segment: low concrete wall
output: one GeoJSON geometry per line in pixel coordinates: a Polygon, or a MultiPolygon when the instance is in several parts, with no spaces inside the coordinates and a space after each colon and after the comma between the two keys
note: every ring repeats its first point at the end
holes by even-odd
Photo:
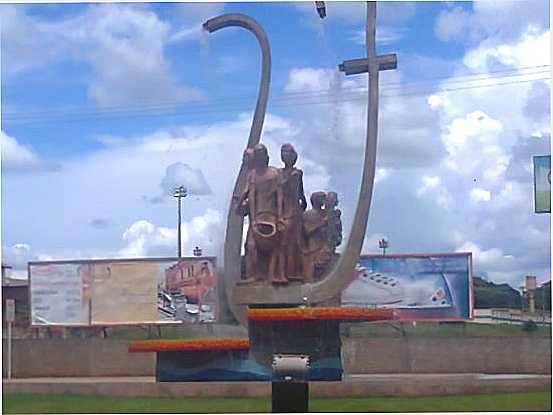
{"type": "MultiPolygon", "coordinates": [[[[520,373],[551,374],[551,339],[546,337],[530,336],[500,337],[404,337],[376,338],[349,337],[342,338],[342,360],[345,371],[349,374],[394,373],[520,373]]],[[[37,377],[92,376],[155,376],[155,353],[128,353],[128,342],[124,340],[100,339],[38,339],[34,340],[14,340],[12,372],[15,378],[37,377]]],[[[7,352],[2,354],[4,378],[7,371],[7,352]]],[[[2,346],[7,350],[6,340],[2,346]]]]}
{"type": "MultiPolygon", "coordinates": [[[[13,340],[12,376],[17,378],[30,377],[101,376],[155,376],[155,353],[128,353],[128,340],[93,339],[59,339],[13,340]]],[[[7,353],[2,353],[2,365],[3,377],[7,376],[7,353]]],[[[7,351],[7,341],[3,340],[3,350],[7,351]]]]}
{"type": "Polygon", "coordinates": [[[390,373],[520,373],[551,374],[551,338],[533,336],[489,337],[405,337],[376,338],[376,339],[356,337],[342,339],[342,360],[345,372],[353,374],[390,373]]]}

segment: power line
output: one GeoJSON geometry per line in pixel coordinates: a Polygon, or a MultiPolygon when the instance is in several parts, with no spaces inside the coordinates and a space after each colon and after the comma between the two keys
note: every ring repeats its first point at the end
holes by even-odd
{"type": "MultiPolygon", "coordinates": [[[[224,104],[217,106],[211,105],[197,106],[187,110],[178,110],[176,106],[152,108],[152,107],[126,112],[102,112],[63,114],[57,116],[31,116],[15,118],[6,121],[22,124],[37,123],[86,121],[96,119],[137,118],[167,116],[175,117],[216,113],[235,112],[240,108],[237,102],[222,103],[224,104]]],[[[286,96],[274,98],[271,104],[272,107],[277,107],[312,105],[336,105],[340,103],[357,101],[366,99],[366,88],[359,88],[350,93],[342,94],[338,97],[334,94],[305,95],[299,98],[286,96]]],[[[428,95],[429,93],[452,92],[471,89],[485,88],[546,80],[551,77],[543,77],[541,78],[527,79],[469,86],[461,86],[454,88],[442,88],[438,90],[414,91],[399,93],[387,93],[383,90],[382,99],[395,97],[428,95]]]]}
{"type": "MultiPolygon", "coordinates": [[[[418,81],[410,82],[394,82],[382,83],[382,91],[397,89],[415,88],[420,85],[432,83],[435,79],[446,79],[449,81],[441,86],[452,84],[475,82],[479,80],[485,80],[544,74],[550,72],[546,70],[535,71],[538,69],[548,67],[549,65],[538,66],[519,68],[515,70],[505,70],[454,77],[447,77],[427,78],[422,82],[418,81]],[[533,72],[520,73],[521,70],[533,70],[533,72]],[[489,76],[489,74],[504,74],[496,76],[489,76]]],[[[35,111],[27,113],[22,117],[49,115],[60,113],[66,116],[70,113],[75,113],[79,115],[84,115],[88,113],[98,114],[115,112],[138,111],[145,110],[149,111],[164,108],[170,108],[184,105],[188,102],[173,100],[159,101],[144,101],[140,104],[86,109],[82,107],[69,107],[50,110],[35,111]]],[[[309,90],[290,92],[282,94],[271,99],[274,100],[292,98],[296,96],[303,98],[308,97],[316,97],[320,96],[325,97],[332,94],[355,92],[366,92],[367,88],[363,87],[333,88],[317,90],[309,90]]],[[[250,95],[244,96],[237,96],[225,98],[221,98],[201,104],[194,100],[194,106],[213,106],[213,102],[221,103],[230,102],[235,104],[245,100],[249,102],[254,98],[250,95]]],[[[19,117],[17,112],[3,112],[3,118],[7,121],[12,121],[19,117]]]]}
{"type": "MultiPolygon", "coordinates": [[[[172,100],[167,101],[159,101],[153,105],[143,105],[139,104],[135,105],[118,106],[99,108],[92,108],[89,110],[83,109],[78,107],[74,109],[70,108],[62,108],[53,110],[37,111],[25,114],[34,116],[43,115],[48,115],[53,113],[62,112],[65,114],[71,111],[81,113],[91,112],[98,113],[145,109],[149,110],[164,107],[171,107],[185,104],[185,102],[172,100]]],[[[303,97],[310,96],[327,95],[330,93],[354,92],[358,91],[361,92],[367,89],[363,87],[351,87],[347,88],[332,88],[321,90],[313,90],[299,91],[282,94],[273,99],[285,98],[297,96],[303,97]]],[[[481,79],[486,80],[503,78],[507,77],[524,76],[542,74],[549,71],[538,71],[529,73],[517,74],[483,78],[481,77],[475,78],[469,81],[450,81],[446,84],[463,83],[476,81],[481,79]]],[[[393,83],[383,84],[383,90],[400,89],[414,87],[423,84],[419,82],[403,83],[393,83]]],[[[222,102],[228,101],[235,102],[246,99],[251,100],[252,96],[235,96],[227,98],[218,98],[217,101],[222,102]]],[[[9,120],[11,116],[16,116],[17,113],[6,112],[2,115],[9,120]]],[[[211,102],[206,105],[212,105],[211,102]]]]}
{"type": "MultiPolygon", "coordinates": [[[[57,118],[49,117],[21,119],[12,122],[26,124],[35,123],[87,121],[95,119],[141,118],[148,117],[170,116],[174,117],[181,116],[200,115],[230,112],[236,112],[239,107],[230,104],[213,108],[194,109],[177,111],[176,108],[155,111],[147,110],[139,112],[123,113],[91,114],[85,115],[75,114],[69,117],[65,116],[61,116],[57,118]]],[[[334,96],[332,100],[322,101],[318,99],[278,101],[271,104],[272,107],[280,108],[290,106],[317,105],[328,105],[356,101],[362,101],[366,99],[365,93],[357,93],[345,96],[338,100],[334,96]]],[[[540,79],[511,82],[498,83],[486,85],[445,89],[435,92],[451,92],[468,89],[482,88],[551,79],[549,78],[540,78],[540,79]]],[[[426,95],[432,91],[425,92],[415,92],[395,94],[382,94],[383,99],[394,97],[407,96],[417,96],[426,95]]]]}

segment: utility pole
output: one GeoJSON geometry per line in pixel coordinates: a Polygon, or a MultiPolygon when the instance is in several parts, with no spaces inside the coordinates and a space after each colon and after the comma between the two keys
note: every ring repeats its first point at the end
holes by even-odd
{"type": "Polygon", "coordinates": [[[386,252],[387,247],[388,249],[389,243],[385,238],[381,238],[383,239],[379,240],[379,248],[383,250],[383,254],[381,255],[385,256],[386,252]]]}
{"type": "Polygon", "coordinates": [[[187,191],[185,187],[183,186],[179,186],[174,192],[174,197],[178,199],[178,226],[177,230],[178,236],[178,244],[177,255],[179,259],[182,257],[182,253],[181,234],[181,199],[187,196],[187,191]]]}

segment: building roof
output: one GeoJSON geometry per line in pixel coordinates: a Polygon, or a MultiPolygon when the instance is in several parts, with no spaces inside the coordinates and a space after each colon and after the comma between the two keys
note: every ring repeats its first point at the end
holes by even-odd
{"type": "Polygon", "coordinates": [[[18,279],[6,277],[5,277],[3,278],[2,279],[2,287],[24,287],[28,286],[28,280],[26,279],[18,279]]]}

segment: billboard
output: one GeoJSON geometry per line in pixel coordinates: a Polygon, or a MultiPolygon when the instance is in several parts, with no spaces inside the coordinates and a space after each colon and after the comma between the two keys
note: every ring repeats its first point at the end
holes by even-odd
{"type": "Polygon", "coordinates": [[[55,325],[74,326],[153,323],[170,322],[215,322],[218,314],[216,260],[212,257],[194,257],[190,258],[133,259],[32,262],[29,263],[31,322],[32,326],[55,325]]]}
{"type": "Polygon", "coordinates": [[[471,253],[456,253],[454,254],[414,254],[382,255],[365,255],[360,257],[353,280],[342,293],[341,302],[343,306],[394,308],[397,319],[417,320],[428,319],[451,320],[472,318],[472,290],[471,253]]]}
{"type": "Polygon", "coordinates": [[[534,172],[534,199],[535,213],[551,213],[551,156],[533,156],[534,172]]]}

